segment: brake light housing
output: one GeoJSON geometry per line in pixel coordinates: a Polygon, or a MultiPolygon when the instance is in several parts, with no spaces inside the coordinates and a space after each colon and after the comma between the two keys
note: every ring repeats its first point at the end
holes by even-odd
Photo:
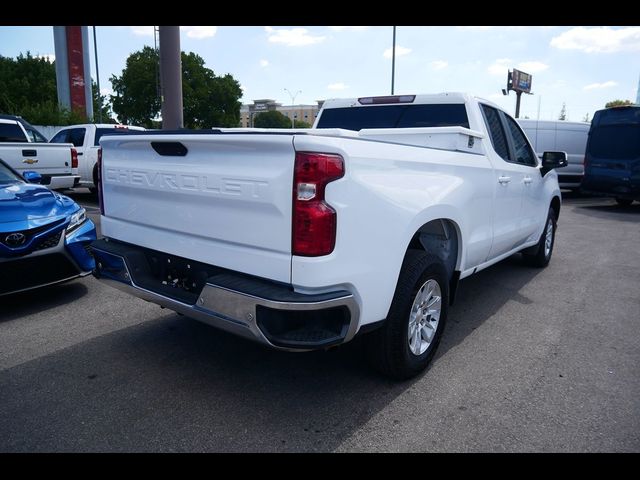
{"type": "Polygon", "coordinates": [[[292,238],[292,255],[313,257],[331,254],[335,246],[337,219],[337,212],[325,201],[325,191],[327,184],[344,176],[344,161],[342,156],[335,154],[308,152],[296,152],[294,171],[293,199],[292,238]]]}
{"type": "Polygon", "coordinates": [[[104,203],[103,196],[102,168],[102,147],[97,148],[97,184],[98,196],[100,211],[101,215],[105,215],[104,203]]]}
{"type": "Polygon", "coordinates": [[[71,167],[74,168],[78,168],[78,154],[76,149],[72,147],[71,150],[71,167]]]}

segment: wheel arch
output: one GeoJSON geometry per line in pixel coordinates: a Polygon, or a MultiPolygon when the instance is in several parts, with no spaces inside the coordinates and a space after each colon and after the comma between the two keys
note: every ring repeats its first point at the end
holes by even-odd
{"type": "Polygon", "coordinates": [[[450,304],[452,304],[454,299],[460,274],[460,268],[462,256],[462,238],[459,225],[454,220],[447,218],[439,218],[430,221],[422,225],[413,235],[409,243],[405,252],[405,258],[408,251],[413,249],[422,250],[435,256],[442,261],[447,271],[450,284],[450,304]]]}
{"type": "Polygon", "coordinates": [[[554,211],[555,213],[556,221],[557,221],[559,217],[561,205],[561,201],[559,197],[554,195],[551,201],[550,206],[554,211]]]}

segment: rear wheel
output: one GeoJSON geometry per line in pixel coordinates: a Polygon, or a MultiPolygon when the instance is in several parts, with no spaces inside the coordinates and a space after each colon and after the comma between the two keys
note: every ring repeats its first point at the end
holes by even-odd
{"type": "Polygon", "coordinates": [[[395,379],[408,379],[420,373],[428,366],[436,351],[446,322],[449,296],[449,284],[445,266],[438,258],[421,250],[409,250],[404,260],[395,294],[384,326],[368,335],[366,339],[366,346],[369,359],[375,368],[384,374],[395,379]]]}
{"type": "Polygon", "coordinates": [[[94,186],[93,187],[89,187],[90,192],[93,194],[97,194],[98,190],[98,176],[97,163],[94,167],[93,172],[93,182],[94,186]]]}
{"type": "Polygon", "coordinates": [[[633,201],[632,199],[616,197],[615,200],[619,206],[629,206],[631,205],[633,201]]]}
{"type": "Polygon", "coordinates": [[[552,254],[555,241],[556,224],[556,215],[553,208],[549,208],[548,214],[544,229],[537,245],[532,248],[533,251],[528,250],[522,254],[525,260],[529,265],[540,268],[546,267],[549,263],[552,254]]]}

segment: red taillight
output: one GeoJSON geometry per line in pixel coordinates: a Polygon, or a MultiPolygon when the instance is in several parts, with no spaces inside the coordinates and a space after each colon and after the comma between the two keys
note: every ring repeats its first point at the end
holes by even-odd
{"type": "Polygon", "coordinates": [[[297,152],[295,157],[293,199],[292,254],[302,256],[319,256],[326,255],[332,252],[335,245],[337,216],[335,210],[325,202],[325,188],[328,183],[344,176],[344,161],[340,155],[305,152],[297,152]]]}
{"type": "Polygon", "coordinates": [[[99,204],[101,215],[105,214],[103,195],[102,176],[102,147],[99,147],[97,151],[97,184],[99,204]]]}
{"type": "Polygon", "coordinates": [[[71,167],[74,168],[78,168],[78,156],[77,151],[75,148],[71,148],[71,167]]]}

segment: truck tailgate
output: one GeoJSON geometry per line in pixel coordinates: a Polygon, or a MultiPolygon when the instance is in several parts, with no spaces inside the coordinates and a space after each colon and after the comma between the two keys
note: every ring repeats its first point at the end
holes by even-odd
{"type": "Polygon", "coordinates": [[[292,187],[294,160],[293,136],[289,134],[195,134],[183,133],[104,137],[101,142],[103,149],[103,194],[105,214],[102,218],[102,231],[105,236],[222,267],[284,282],[290,282],[291,250],[292,187]]]}
{"type": "Polygon", "coordinates": [[[43,175],[71,175],[72,171],[71,160],[71,152],[72,144],[25,143],[0,143],[0,157],[11,166],[20,172],[31,170],[36,171],[43,175]]]}

